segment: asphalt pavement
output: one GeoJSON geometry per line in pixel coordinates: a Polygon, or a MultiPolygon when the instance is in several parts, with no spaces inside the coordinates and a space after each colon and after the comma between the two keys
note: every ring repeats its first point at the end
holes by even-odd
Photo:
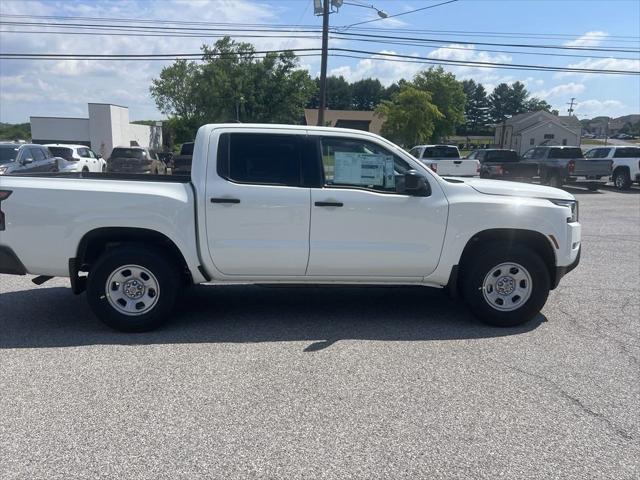
{"type": "Polygon", "coordinates": [[[172,323],[158,332],[134,335],[112,332],[93,317],[83,296],[73,296],[65,279],[55,279],[37,288],[28,277],[0,276],[0,479],[155,479],[246,478],[319,479],[380,478],[635,479],[640,478],[640,188],[631,192],[570,190],[579,199],[583,236],[582,263],[553,291],[540,317],[518,329],[497,329],[477,323],[464,307],[434,289],[392,287],[350,288],[232,286],[194,288],[186,294],[172,323]]]}

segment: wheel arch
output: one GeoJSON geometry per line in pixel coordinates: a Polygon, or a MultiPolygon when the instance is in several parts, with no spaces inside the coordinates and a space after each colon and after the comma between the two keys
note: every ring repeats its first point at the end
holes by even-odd
{"type": "MultiPolygon", "coordinates": [[[[90,271],[92,264],[107,250],[124,245],[141,245],[167,253],[169,257],[184,274],[185,283],[193,283],[190,270],[186,260],[181,251],[173,241],[163,233],[150,229],[134,227],[104,227],[92,230],[86,233],[79,242],[75,258],[70,261],[70,274],[71,280],[85,277],[78,277],[78,271],[90,271]]],[[[84,284],[76,290],[84,291],[84,284]]]]}
{"type": "MultiPolygon", "coordinates": [[[[464,275],[464,269],[466,264],[476,255],[482,255],[482,249],[498,242],[503,243],[507,243],[508,247],[513,246],[524,246],[529,248],[539,255],[547,268],[551,285],[555,285],[556,269],[556,257],[551,240],[541,233],[533,230],[517,229],[503,228],[505,229],[490,229],[479,232],[472,236],[466,244],[461,255],[458,268],[454,280],[456,284],[455,289],[457,290],[459,281],[457,279],[460,275],[464,275]]],[[[455,286],[449,285],[450,290],[455,286]]]]}

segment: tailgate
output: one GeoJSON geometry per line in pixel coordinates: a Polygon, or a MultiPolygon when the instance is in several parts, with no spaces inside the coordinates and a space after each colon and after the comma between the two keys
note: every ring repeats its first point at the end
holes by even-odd
{"type": "Polygon", "coordinates": [[[612,169],[612,160],[604,159],[576,159],[574,170],[571,176],[610,176],[612,169]]]}
{"type": "Polygon", "coordinates": [[[442,176],[467,176],[469,177],[478,175],[478,171],[479,161],[472,159],[430,159],[432,162],[437,164],[437,173],[442,176]]]}

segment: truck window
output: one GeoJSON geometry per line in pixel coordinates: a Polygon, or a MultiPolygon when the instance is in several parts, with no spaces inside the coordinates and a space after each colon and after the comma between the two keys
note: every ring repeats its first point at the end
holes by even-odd
{"type": "Polygon", "coordinates": [[[617,148],[614,153],[614,158],[633,158],[640,157],[640,147],[625,147],[623,148],[617,148]]]}
{"type": "Polygon", "coordinates": [[[68,161],[72,161],[74,160],[73,156],[73,152],[71,148],[63,147],[49,147],[49,149],[52,153],[54,156],[62,158],[68,161]]]}
{"type": "Polygon", "coordinates": [[[565,159],[584,158],[582,152],[581,148],[574,147],[576,148],[554,148],[550,149],[548,157],[549,158],[565,159]]]}
{"type": "Polygon", "coordinates": [[[405,173],[411,168],[409,164],[376,144],[358,139],[340,138],[323,138],[321,142],[322,148],[322,161],[326,186],[339,186],[364,188],[376,191],[395,193],[401,191],[405,173]]]}
{"type": "Polygon", "coordinates": [[[420,158],[420,148],[418,147],[411,149],[409,153],[414,157],[418,159],[420,158]]]}
{"type": "Polygon", "coordinates": [[[515,151],[505,150],[497,150],[493,151],[487,152],[487,161],[510,162],[518,162],[518,156],[515,151]]]}
{"type": "Polygon", "coordinates": [[[460,158],[458,149],[456,147],[444,146],[425,147],[422,158],[451,158],[458,159],[460,158]]]}
{"type": "Polygon", "coordinates": [[[30,148],[31,154],[32,157],[34,161],[40,161],[45,160],[46,157],[42,149],[38,148],[30,148]]]}
{"type": "Polygon", "coordinates": [[[222,177],[235,182],[242,183],[291,186],[300,186],[301,174],[302,145],[300,136],[281,134],[232,133],[221,136],[218,158],[218,174],[222,177]],[[223,136],[227,136],[223,142],[223,136]]]}

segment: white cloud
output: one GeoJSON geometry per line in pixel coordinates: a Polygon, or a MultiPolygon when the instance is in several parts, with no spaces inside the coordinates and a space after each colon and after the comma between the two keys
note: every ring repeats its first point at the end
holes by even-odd
{"type": "Polygon", "coordinates": [[[532,96],[544,99],[552,98],[562,96],[578,95],[584,92],[586,88],[584,84],[571,82],[570,83],[557,85],[549,89],[536,91],[532,93],[532,96]]]}
{"type": "Polygon", "coordinates": [[[623,103],[617,100],[605,100],[603,101],[595,99],[580,101],[575,109],[577,115],[583,115],[587,118],[591,118],[603,115],[615,117],[624,115],[630,113],[629,107],[623,103]]]}
{"type": "MultiPolygon", "coordinates": [[[[640,59],[628,59],[606,58],[589,58],[578,62],[567,65],[567,68],[593,69],[600,70],[607,70],[640,71],[640,59]]],[[[553,78],[564,78],[572,76],[582,76],[583,79],[592,78],[597,74],[587,74],[579,72],[561,72],[555,74],[553,78]]]]}
{"type": "Polygon", "coordinates": [[[608,36],[608,33],[601,31],[590,31],[574,40],[569,41],[564,43],[565,46],[575,46],[577,47],[588,46],[592,47],[600,45],[608,36]]]}
{"type": "MultiPolygon", "coordinates": [[[[429,66],[421,63],[404,63],[387,60],[381,55],[373,55],[372,57],[360,60],[355,66],[351,66],[347,65],[330,69],[330,75],[343,76],[350,82],[356,81],[365,78],[378,78],[383,85],[387,86],[402,78],[411,79],[417,72],[429,66]]],[[[393,51],[384,50],[378,53],[385,54],[396,54],[393,51]]],[[[416,53],[410,56],[418,56],[416,53]]]]}

